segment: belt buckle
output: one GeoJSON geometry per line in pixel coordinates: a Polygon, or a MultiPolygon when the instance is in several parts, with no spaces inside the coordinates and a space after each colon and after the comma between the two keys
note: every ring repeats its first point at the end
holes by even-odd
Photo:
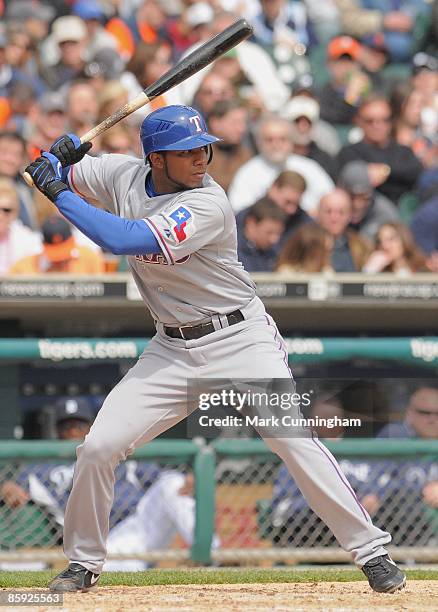
{"type": "Polygon", "coordinates": [[[191,325],[187,325],[179,327],[179,330],[182,337],[186,342],[187,340],[188,339],[184,336],[184,332],[182,330],[186,328],[192,328],[195,326],[191,325]]]}

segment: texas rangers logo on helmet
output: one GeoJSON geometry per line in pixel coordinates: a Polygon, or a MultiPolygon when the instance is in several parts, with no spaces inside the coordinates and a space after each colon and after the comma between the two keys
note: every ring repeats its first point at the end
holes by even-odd
{"type": "Polygon", "coordinates": [[[182,206],[181,206],[168,216],[176,223],[173,229],[178,242],[180,243],[187,238],[186,229],[187,225],[191,223],[192,219],[192,216],[188,209],[182,206]]]}

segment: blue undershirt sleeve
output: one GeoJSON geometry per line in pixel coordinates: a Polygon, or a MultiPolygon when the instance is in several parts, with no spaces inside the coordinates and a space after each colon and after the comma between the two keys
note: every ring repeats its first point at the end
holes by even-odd
{"type": "Polygon", "coordinates": [[[161,254],[162,252],[157,240],[147,224],[144,220],[127,220],[92,206],[83,199],[70,191],[63,191],[58,196],[55,203],[60,212],[74,225],[94,242],[106,250],[117,255],[156,254],[161,254]]]}

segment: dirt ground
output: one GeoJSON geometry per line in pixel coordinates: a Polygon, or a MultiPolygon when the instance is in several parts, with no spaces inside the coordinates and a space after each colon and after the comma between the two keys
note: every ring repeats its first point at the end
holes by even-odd
{"type": "MultiPolygon", "coordinates": [[[[325,611],[377,612],[390,610],[399,611],[438,611],[438,581],[417,581],[411,580],[403,591],[390,595],[382,595],[371,592],[366,582],[334,583],[327,582],[313,583],[202,585],[155,586],[147,587],[101,587],[92,592],[64,596],[64,607],[37,608],[41,611],[86,612],[124,612],[129,610],[153,612],[169,611],[178,612],[248,612],[325,611]]],[[[14,608],[14,610],[28,610],[30,608],[14,608]]]]}

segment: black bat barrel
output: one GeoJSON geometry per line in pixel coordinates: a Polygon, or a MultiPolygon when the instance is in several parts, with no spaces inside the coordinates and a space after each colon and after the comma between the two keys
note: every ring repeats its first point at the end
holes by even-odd
{"type": "Polygon", "coordinates": [[[240,19],[220,33],[196,49],[186,57],[179,62],[151,85],[143,91],[149,99],[155,98],[182,82],[208,65],[251,35],[253,31],[252,27],[245,19],[240,19]]]}

